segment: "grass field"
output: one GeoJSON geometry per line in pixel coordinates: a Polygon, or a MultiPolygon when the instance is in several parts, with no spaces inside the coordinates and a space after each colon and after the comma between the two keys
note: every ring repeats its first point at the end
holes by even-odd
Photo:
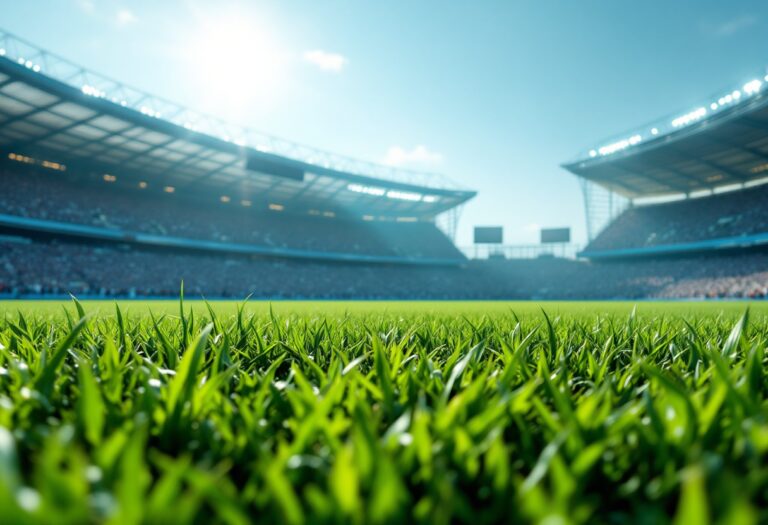
{"type": "Polygon", "coordinates": [[[2,523],[454,523],[538,522],[543,523],[755,523],[768,521],[768,415],[764,349],[768,338],[768,306],[739,303],[460,303],[332,302],[214,303],[174,302],[0,302],[0,514],[2,523]]]}

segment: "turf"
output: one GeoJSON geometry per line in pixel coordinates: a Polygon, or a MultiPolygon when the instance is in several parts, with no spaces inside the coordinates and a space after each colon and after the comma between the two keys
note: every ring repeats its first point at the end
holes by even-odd
{"type": "Polygon", "coordinates": [[[403,523],[495,523],[501,521],[560,523],[751,523],[768,521],[768,414],[764,348],[768,337],[768,308],[755,303],[747,316],[744,303],[439,303],[207,303],[173,302],[0,302],[0,514],[7,523],[403,523]]]}

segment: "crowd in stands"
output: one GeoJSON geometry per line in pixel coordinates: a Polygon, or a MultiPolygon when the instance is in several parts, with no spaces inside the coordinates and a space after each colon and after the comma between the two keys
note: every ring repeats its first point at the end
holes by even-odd
{"type": "MultiPolygon", "coordinates": [[[[593,262],[557,258],[466,260],[444,234],[430,222],[403,223],[261,211],[227,203],[192,201],[193,196],[166,195],[94,181],[74,181],[60,173],[3,171],[0,214],[186,238],[328,252],[453,259],[462,264],[453,266],[343,263],[177,250],[131,243],[59,238],[41,233],[33,234],[7,228],[0,232],[0,297],[81,295],[103,297],[174,297],[183,279],[188,295],[241,298],[251,294],[260,298],[367,299],[627,299],[656,298],[768,298],[768,250],[755,249],[673,257],[593,262]]],[[[768,185],[709,197],[629,209],[590,244],[589,251],[660,245],[768,232],[768,185]]]]}
{"type": "Polygon", "coordinates": [[[0,242],[0,293],[15,295],[23,294],[64,295],[69,293],[110,297],[148,297],[177,295],[182,279],[187,294],[211,297],[244,297],[250,294],[260,297],[281,298],[331,298],[430,297],[441,289],[441,284],[458,277],[456,268],[311,262],[299,260],[147,249],[133,245],[121,244],[99,245],[62,242],[0,242]]]}
{"type": "Polygon", "coordinates": [[[728,255],[596,263],[556,258],[501,260],[474,260],[457,267],[338,263],[172,251],[125,244],[91,244],[56,241],[33,241],[6,237],[0,240],[0,296],[67,295],[114,297],[172,297],[177,295],[182,278],[188,296],[243,298],[250,294],[258,298],[364,299],[623,299],[658,298],[765,298],[768,294],[768,253],[754,252],[728,255]]]}
{"type": "Polygon", "coordinates": [[[496,283],[510,286],[503,291],[511,297],[514,289],[520,290],[523,298],[578,300],[583,299],[693,299],[768,298],[768,252],[745,251],[726,254],[691,255],[680,257],[663,257],[596,262],[562,259],[527,259],[491,261],[473,261],[476,272],[481,275],[486,286],[496,283]]]}
{"type": "Polygon", "coordinates": [[[589,244],[588,251],[606,250],[655,246],[741,236],[768,232],[768,184],[751,188],[667,203],[632,207],[628,209],[614,221],[589,244]]]}
{"type": "Polygon", "coordinates": [[[69,174],[4,169],[0,176],[3,187],[0,197],[0,214],[55,221],[127,231],[222,242],[247,243],[266,247],[372,255],[421,257],[454,259],[463,257],[451,241],[432,222],[363,221],[361,217],[351,218],[308,215],[306,210],[292,214],[290,209],[280,212],[243,207],[236,198],[227,203],[220,202],[218,195],[186,196],[124,187],[102,181],[71,180],[69,174]]]}

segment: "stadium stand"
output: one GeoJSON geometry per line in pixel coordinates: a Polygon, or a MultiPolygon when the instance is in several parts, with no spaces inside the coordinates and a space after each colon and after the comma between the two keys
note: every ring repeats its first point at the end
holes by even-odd
{"type": "Polygon", "coordinates": [[[23,170],[13,166],[1,172],[5,189],[0,196],[0,214],[9,216],[82,225],[109,230],[229,243],[244,243],[258,245],[264,248],[288,248],[306,251],[448,260],[460,260],[464,258],[447,236],[430,221],[416,221],[412,222],[351,219],[337,216],[298,214],[284,208],[280,211],[255,211],[238,203],[222,202],[218,198],[196,192],[184,195],[177,193],[169,194],[157,188],[119,185],[119,181],[108,182],[102,177],[78,177],[54,171],[23,170]]]}
{"type": "MultiPolygon", "coordinates": [[[[458,265],[466,259],[436,224],[437,216],[451,213],[476,194],[438,176],[363,162],[290,142],[220,121],[135,89],[85,69],[0,30],[3,46],[0,56],[0,208],[0,233],[27,236],[137,245],[144,248],[163,246],[177,250],[328,261],[389,264],[458,265]]],[[[456,223],[448,221],[448,232],[456,223]]],[[[144,288],[155,289],[154,281],[144,288]]]]}
{"type": "Polygon", "coordinates": [[[768,186],[763,186],[667,203],[632,207],[625,211],[592,241],[586,251],[602,251],[619,249],[668,245],[742,237],[768,233],[768,186]]]}
{"type": "Polygon", "coordinates": [[[312,261],[274,258],[150,248],[124,244],[98,244],[52,240],[44,242],[5,238],[0,244],[0,294],[22,296],[78,294],[85,297],[176,297],[182,278],[187,293],[194,296],[242,298],[251,293],[260,298],[424,298],[437,296],[446,287],[438,282],[451,282],[457,275],[455,267],[416,266],[312,261]]]}
{"type": "Polygon", "coordinates": [[[299,260],[147,247],[133,244],[90,242],[7,236],[0,238],[0,297],[65,296],[72,293],[85,297],[176,297],[182,278],[187,295],[214,298],[241,298],[252,293],[255,298],[350,299],[603,299],[678,298],[765,298],[768,293],[768,253],[753,251],[715,255],[705,258],[688,256],[649,260],[630,260],[593,263],[559,258],[468,261],[460,266],[377,264],[299,260]]]}
{"type": "Polygon", "coordinates": [[[590,242],[580,255],[596,264],[602,261],[626,267],[628,273],[639,265],[644,265],[646,274],[656,271],[659,282],[668,281],[662,291],[649,289],[647,295],[661,294],[666,297],[764,297],[767,265],[763,250],[768,240],[768,107],[765,85],[768,81],[767,76],[754,79],[678,117],[661,120],[623,134],[581,155],[578,159],[562,166],[578,177],[584,191],[588,229],[593,217],[607,216],[607,226],[596,228],[590,242]],[[616,201],[629,203],[624,211],[614,216],[616,201]],[[667,271],[677,265],[685,271],[667,271]]]}

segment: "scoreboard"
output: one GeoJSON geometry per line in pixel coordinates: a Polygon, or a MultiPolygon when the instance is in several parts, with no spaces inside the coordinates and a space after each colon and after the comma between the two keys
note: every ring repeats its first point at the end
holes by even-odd
{"type": "Polygon", "coordinates": [[[541,229],[540,233],[541,239],[541,244],[558,243],[570,243],[570,228],[550,228],[548,229],[541,229]]]}
{"type": "Polygon", "coordinates": [[[503,241],[503,228],[499,226],[492,227],[474,227],[474,244],[501,244],[503,241]]]}

